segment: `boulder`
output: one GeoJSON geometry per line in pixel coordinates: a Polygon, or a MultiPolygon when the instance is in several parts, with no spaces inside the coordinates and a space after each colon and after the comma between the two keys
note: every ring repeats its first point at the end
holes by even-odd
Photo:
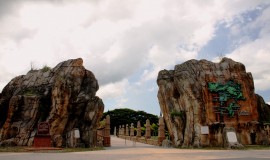
{"type": "Polygon", "coordinates": [[[215,63],[205,60],[191,60],[175,66],[174,70],[163,70],[158,73],[157,83],[159,87],[158,94],[158,99],[163,116],[174,145],[184,147],[219,146],[224,146],[224,142],[223,131],[224,127],[232,127],[236,130],[239,141],[243,144],[251,144],[252,142],[259,143],[257,138],[252,140],[251,134],[257,133],[257,136],[263,130],[258,123],[264,125],[262,121],[269,121],[269,105],[265,104],[261,97],[254,93],[254,84],[252,74],[246,71],[244,65],[229,58],[223,58],[219,63],[215,63]],[[267,111],[262,114],[261,111],[267,111]]]}
{"type": "Polygon", "coordinates": [[[101,99],[95,95],[99,88],[97,80],[92,72],[84,68],[82,59],[78,58],[65,61],[60,63],[55,67],[51,69],[48,67],[38,70],[30,70],[26,75],[22,75],[14,78],[5,86],[0,96],[0,144],[7,144],[6,142],[22,146],[31,146],[37,131],[37,124],[40,122],[48,122],[50,126],[50,134],[52,137],[53,145],[57,147],[64,146],[66,133],[76,128],[80,129],[81,141],[87,146],[94,146],[96,142],[96,133],[97,125],[101,118],[104,110],[104,105],[101,99]]]}

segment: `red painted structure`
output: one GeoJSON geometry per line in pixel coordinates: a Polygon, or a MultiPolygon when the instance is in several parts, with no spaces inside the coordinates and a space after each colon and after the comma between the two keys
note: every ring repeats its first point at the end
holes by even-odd
{"type": "Polygon", "coordinates": [[[38,127],[37,134],[34,138],[34,141],[33,146],[36,147],[52,147],[51,136],[49,132],[49,123],[45,122],[42,122],[38,124],[38,127]]]}
{"type": "Polygon", "coordinates": [[[38,135],[34,137],[34,141],[33,146],[36,147],[52,147],[51,138],[51,136],[49,135],[38,135]]]}

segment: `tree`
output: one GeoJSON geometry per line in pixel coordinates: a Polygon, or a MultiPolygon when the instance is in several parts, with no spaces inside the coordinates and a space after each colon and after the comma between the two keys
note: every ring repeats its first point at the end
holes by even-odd
{"type": "Polygon", "coordinates": [[[111,127],[111,134],[113,133],[114,129],[114,127],[119,128],[120,125],[124,125],[128,124],[130,126],[131,123],[133,123],[135,128],[137,128],[137,122],[140,121],[142,126],[145,124],[147,119],[149,119],[151,124],[153,123],[158,124],[158,117],[159,116],[148,113],[147,113],[143,111],[135,111],[131,109],[126,108],[116,109],[109,111],[108,111],[103,114],[103,118],[104,118],[108,115],[110,115],[111,127]]]}
{"type": "Polygon", "coordinates": [[[159,135],[158,134],[158,130],[159,126],[155,123],[152,123],[150,127],[152,131],[152,135],[155,136],[159,135]]]}

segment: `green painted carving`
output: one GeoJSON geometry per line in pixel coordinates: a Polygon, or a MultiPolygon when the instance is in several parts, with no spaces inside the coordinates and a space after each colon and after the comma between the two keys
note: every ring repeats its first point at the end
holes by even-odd
{"type": "Polygon", "coordinates": [[[232,104],[231,102],[227,108],[229,116],[229,117],[233,117],[234,115],[234,111],[233,106],[234,108],[235,104],[233,101],[232,104]]]}
{"type": "Polygon", "coordinates": [[[230,118],[234,117],[236,111],[238,111],[240,107],[237,105],[237,101],[241,100],[245,100],[245,96],[244,98],[241,88],[241,85],[231,80],[224,84],[220,83],[209,82],[208,85],[208,89],[211,93],[219,95],[212,100],[216,102],[217,101],[219,102],[219,106],[214,107],[216,111],[216,113],[220,113],[221,115],[225,115],[227,114],[230,118]]]}

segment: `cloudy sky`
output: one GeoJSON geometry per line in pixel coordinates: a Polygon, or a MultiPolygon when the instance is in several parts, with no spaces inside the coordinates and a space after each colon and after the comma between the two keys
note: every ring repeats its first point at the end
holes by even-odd
{"type": "Polygon", "coordinates": [[[270,0],[180,0],[81,0],[0,0],[0,92],[7,83],[14,77],[29,72],[31,64],[36,68],[41,68],[45,65],[53,67],[58,63],[68,59],[80,57],[84,59],[84,64],[87,69],[93,71],[99,81],[100,89],[97,94],[102,98],[105,104],[105,111],[123,107],[146,111],[158,115],[160,111],[157,96],[157,88],[156,80],[158,71],[162,69],[173,69],[174,65],[182,63],[190,59],[205,59],[214,61],[224,56],[229,57],[244,64],[248,72],[252,72],[255,83],[256,92],[263,96],[266,101],[270,103],[270,0]]]}

